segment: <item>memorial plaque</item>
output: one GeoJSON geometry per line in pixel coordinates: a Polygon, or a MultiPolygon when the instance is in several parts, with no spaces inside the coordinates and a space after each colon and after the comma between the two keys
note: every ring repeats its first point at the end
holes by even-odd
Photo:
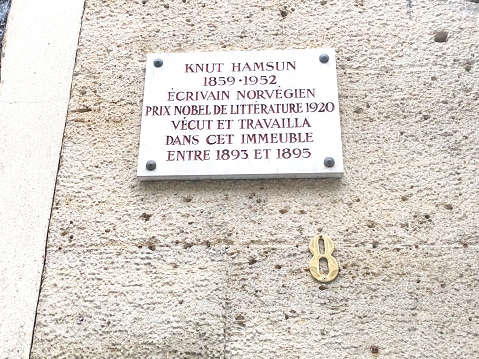
{"type": "Polygon", "coordinates": [[[137,178],[141,180],[227,178],[298,178],[342,176],[343,168],[335,54],[333,49],[310,49],[306,50],[148,54],[147,59],[137,178]]]}

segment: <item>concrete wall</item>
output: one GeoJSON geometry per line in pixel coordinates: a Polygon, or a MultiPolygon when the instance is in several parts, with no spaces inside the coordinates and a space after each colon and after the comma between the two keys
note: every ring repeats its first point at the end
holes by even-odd
{"type": "Polygon", "coordinates": [[[412,1],[412,13],[404,1],[380,0],[265,1],[161,1],[86,1],[49,232],[45,271],[40,295],[31,358],[371,358],[371,346],[377,346],[381,358],[478,358],[479,192],[479,145],[478,118],[479,96],[479,4],[473,1],[412,1]],[[336,49],[345,170],[343,179],[311,180],[242,180],[139,183],[136,173],[146,53],[155,52],[186,52],[213,51],[310,48],[331,47],[336,49]],[[328,284],[318,283],[309,273],[309,240],[318,232],[332,237],[340,270],[339,278],[328,284]]]}
{"type": "Polygon", "coordinates": [[[28,358],[32,341],[32,335],[44,261],[46,239],[50,218],[66,116],[70,95],[71,82],[83,8],[83,0],[48,0],[37,2],[26,0],[16,0],[12,3],[3,44],[0,90],[0,314],[0,359],[28,358]]]}

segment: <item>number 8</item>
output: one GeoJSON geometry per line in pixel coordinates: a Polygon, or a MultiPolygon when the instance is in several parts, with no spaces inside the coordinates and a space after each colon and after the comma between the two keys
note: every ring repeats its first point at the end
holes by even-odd
{"type": "Polygon", "coordinates": [[[310,272],[318,281],[323,282],[329,282],[333,280],[337,277],[339,271],[337,262],[335,258],[331,256],[334,249],[334,245],[332,240],[326,236],[319,235],[313,237],[310,243],[309,248],[313,256],[310,262],[310,272]],[[322,257],[326,259],[328,263],[328,267],[329,271],[327,276],[319,272],[319,262],[322,257]],[[319,244],[319,240],[324,240],[325,253],[323,254],[320,253],[319,244]]]}

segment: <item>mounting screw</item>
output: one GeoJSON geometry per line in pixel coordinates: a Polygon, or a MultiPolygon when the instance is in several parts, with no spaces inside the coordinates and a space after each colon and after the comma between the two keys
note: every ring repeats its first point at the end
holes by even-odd
{"type": "Polygon", "coordinates": [[[321,54],[319,58],[321,63],[327,63],[329,60],[329,56],[326,54],[321,54]]]}
{"type": "Polygon", "coordinates": [[[158,58],[154,60],[154,66],[157,67],[161,67],[163,64],[163,60],[159,58],[158,58]]]}
{"type": "Polygon", "coordinates": [[[379,352],[379,350],[378,346],[373,346],[370,348],[371,352],[371,353],[376,354],[380,353],[379,352]]]}
{"type": "Polygon", "coordinates": [[[77,324],[81,324],[83,321],[84,320],[83,317],[79,317],[78,319],[77,317],[77,324]]]}
{"type": "Polygon", "coordinates": [[[335,164],[335,160],[331,157],[326,157],[324,160],[324,165],[327,167],[333,167],[335,164]]]}
{"type": "Polygon", "coordinates": [[[153,171],[156,167],[156,162],[152,160],[148,161],[146,164],[146,168],[151,171],[152,169],[153,171]]]}

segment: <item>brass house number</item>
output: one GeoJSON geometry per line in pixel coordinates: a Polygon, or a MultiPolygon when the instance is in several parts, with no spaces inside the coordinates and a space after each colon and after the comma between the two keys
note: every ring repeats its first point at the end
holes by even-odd
{"type": "Polygon", "coordinates": [[[328,237],[323,235],[318,235],[313,237],[310,243],[309,248],[313,256],[310,262],[310,271],[312,275],[316,279],[321,282],[329,282],[333,280],[337,277],[339,271],[337,262],[335,258],[331,255],[334,249],[334,245],[332,240],[328,237]],[[319,264],[321,258],[325,258],[327,260],[328,266],[329,271],[327,275],[320,273],[319,264]],[[323,255],[320,251],[319,242],[320,240],[323,240],[324,244],[325,253],[323,255]]]}

